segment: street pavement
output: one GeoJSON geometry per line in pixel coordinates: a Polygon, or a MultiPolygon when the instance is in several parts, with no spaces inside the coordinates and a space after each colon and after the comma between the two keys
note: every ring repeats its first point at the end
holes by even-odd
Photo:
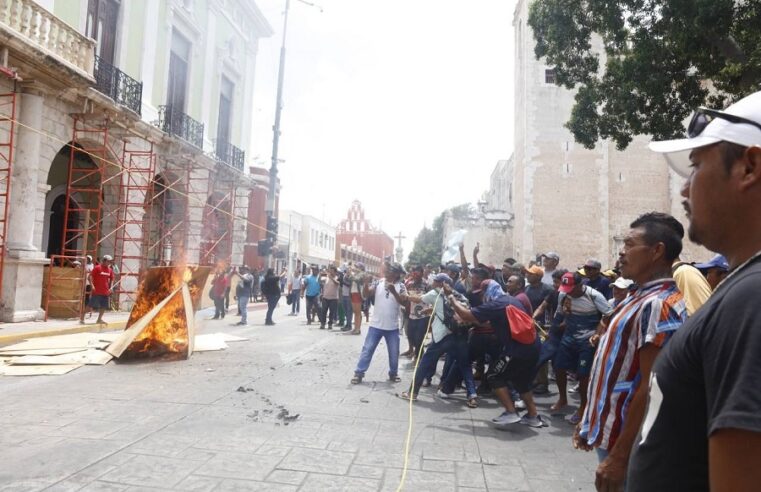
{"type": "MultiPolygon", "coordinates": [[[[401,363],[402,383],[388,383],[386,347],[381,343],[363,385],[348,384],[364,338],[306,326],[304,318],[288,317],[284,302],[275,313],[276,326],[263,326],[263,311],[251,311],[247,327],[231,326],[238,318],[230,315],[223,321],[200,321],[200,333],[224,332],[250,338],[244,342],[232,342],[226,351],[197,353],[186,361],[148,361],[84,367],[64,376],[0,377],[0,491],[117,491],[124,490],[249,491],[396,491],[401,479],[409,413],[408,403],[396,396],[408,386],[413,369],[406,358],[401,363]]],[[[434,398],[434,388],[424,388],[413,408],[413,429],[404,491],[562,491],[593,490],[595,455],[571,449],[571,426],[556,416],[546,428],[534,429],[517,424],[504,431],[494,428],[488,421],[502,411],[493,399],[482,400],[479,409],[467,409],[462,392],[453,401],[434,398]]],[[[540,410],[545,416],[553,398],[539,398],[540,410]]],[[[199,320],[210,315],[200,312],[199,320]]]]}

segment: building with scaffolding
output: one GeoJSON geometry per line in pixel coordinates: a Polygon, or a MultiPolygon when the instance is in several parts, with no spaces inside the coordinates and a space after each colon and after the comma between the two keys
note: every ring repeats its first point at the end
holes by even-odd
{"type": "Polygon", "coordinates": [[[158,0],[146,2],[115,0],[12,0],[0,3],[0,265],[1,319],[6,322],[39,319],[51,313],[76,318],[82,311],[85,267],[86,257],[113,256],[118,270],[113,299],[114,307],[130,308],[140,275],[150,266],[176,264],[242,264],[251,192],[261,180],[246,172],[246,156],[250,154],[251,112],[258,41],[273,31],[252,0],[158,0]]]}

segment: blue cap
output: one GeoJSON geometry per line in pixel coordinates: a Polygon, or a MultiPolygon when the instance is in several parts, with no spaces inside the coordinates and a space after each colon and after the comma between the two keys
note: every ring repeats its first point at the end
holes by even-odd
{"type": "Polygon", "coordinates": [[[444,273],[438,273],[433,279],[434,282],[439,282],[446,283],[451,286],[452,284],[452,280],[450,276],[444,273]]]}
{"type": "Polygon", "coordinates": [[[727,259],[722,255],[717,255],[707,262],[703,263],[699,263],[694,265],[697,269],[702,270],[708,270],[714,268],[718,268],[727,271],[729,270],[729,265],[727,259]]]}
{"type": "Polygon", "coordinates": [[[462,269],[460,265],[456,263],[450,263],[445,266],[446,270],[458,273],[460,273],[462,269]]]}

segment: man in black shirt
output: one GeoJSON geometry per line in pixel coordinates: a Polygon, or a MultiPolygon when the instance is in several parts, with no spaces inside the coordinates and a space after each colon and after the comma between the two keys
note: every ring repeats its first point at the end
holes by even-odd
{"type": "Polygon", "coordinates": [[[667,154],[689,151],[690,169],[670,158],[673,170],[689,176],[682,190],[689,219],[689,235],[691,240],[726,256],[731,274],[674,336],[655,362],[650,379],[648,410],[630,460],[627,491],[756,491],[761,487],[761,343],[761,318],[758,314],[757,301],[761,286],[761,93],[756,92],[722,111],[698,109],[688,128],[689,139],[652,143],[650,149],[667,154]]]}

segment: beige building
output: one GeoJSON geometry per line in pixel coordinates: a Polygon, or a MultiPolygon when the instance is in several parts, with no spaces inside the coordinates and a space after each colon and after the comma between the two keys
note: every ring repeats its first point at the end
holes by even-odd
{"type": "MultiPolygon", "coordinates": [[[[647,149],[648,137],[637,137],[624,152],[617,151],[614,142],[600,141],[591,151],[576,143],[571,132],[563,126],[569,118],[574,102],[574,93],[554,84],[554,70],[535,57],[533,32],[527,23],[530,0],[519,0],[514,14],[515,50],[515,133],[514,170],[512,183],[515,223],[513,234],[514,256],[524,263],[542,252],[558,251],[563,266],[573,267],[582,263],[589,257],[599,258],[605,267],[614,263],[629,225],[640,214],[650,211],[670,212],[684,221],[679,192],[683,180],[668,169],[663,158],[647,149]]],[[[691,260],[705,259],[709,253],[690,243],[686,244],[684,258],[691,260]]]]}
{"type": "Polygon", "coordinates": [[[141,273],[150,266],[183,262],[209,265],[242,262],[249,191],[262,181],[246,173],[246,156],[251,154],[251,108],[258,41],[273,31],[252,0],[219,0],[13,0],[0,2],[0,225],[1,320],[12,322],[39,319],[45,310],[77,318],[83,295],[74,288],[54,293],[59,286],[85,276],[70,268],[87,257],[113,256],[118,270],[113,307],[130,308],[141,273]]]}

